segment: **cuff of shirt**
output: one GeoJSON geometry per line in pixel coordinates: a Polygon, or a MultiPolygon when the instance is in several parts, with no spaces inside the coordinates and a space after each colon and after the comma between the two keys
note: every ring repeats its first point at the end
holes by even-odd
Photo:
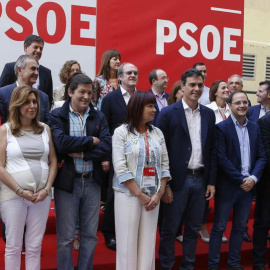
{"type": "Polygon", "coordinates": [[[255,181],[256,184],[258,182],[258,178],[254,175],[249,176],[255,181]]]}

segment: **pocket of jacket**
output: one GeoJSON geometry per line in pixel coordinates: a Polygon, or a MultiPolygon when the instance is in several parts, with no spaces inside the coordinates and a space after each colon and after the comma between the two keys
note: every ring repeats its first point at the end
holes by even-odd
{"type": "Polygon", "coordinates": [[[132,146],[131,142],[126,142],[124,146],[125,148],[125,155],[128,155],[132,153],[132,146]]]}

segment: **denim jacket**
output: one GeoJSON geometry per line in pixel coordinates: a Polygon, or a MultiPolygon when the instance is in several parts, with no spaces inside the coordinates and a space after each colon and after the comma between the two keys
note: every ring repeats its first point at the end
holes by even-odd
{"type": "MultiPolygon", "coordinates": [[[[113,181],[113,189],[131,195],[130,191],[126,187],[123,183],[128,180],[134,179],[140,188],[143,177],[143,172],[146,155],[145,141],[142,135],[135,131],[134,134],[128,131],[126,123],[115,129],[114,134],[112,138],[113,160],[114,172],[115,170],[113,181]]],[[[160,189],[161,179],[167,177],[171,178],[169,170],[169,160],[163,133],[157,127],[151,126],[153,127],[152,131],[147,130],[150,148],[154,151],[155,159],[153,166],[155,167],[158,181],[157,191],[160,189]]]]}

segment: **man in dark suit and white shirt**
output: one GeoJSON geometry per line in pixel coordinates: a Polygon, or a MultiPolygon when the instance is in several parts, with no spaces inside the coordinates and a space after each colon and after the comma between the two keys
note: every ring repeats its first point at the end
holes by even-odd
{"type": "Polygon", "coordinates": [[[259,83],[259,87],[256,94],[257,98],[257,103],[258,101],[259,105],[255,105],[250,107],[247,116],[247,118],[251,121],[257,122],[258,119],[265,115],[265,113],[269,111],[270,107],[270,81],[263,81],[259,83]]]}
{"type": "MultiPolygon", "coordinates": [[[[37,60],[33,56],[27,55],[21,55],[15,63],[15,67],[17,79],[14,83],[0,88],[0,108],[1,122],[3,123],[7,121],[9,114],[9,105],[11,97],[13,91],[17,86],[26,85],[33,87],[38,77],[38,73],[39,67],[37,60]]],[[[48,96],[43,92],[37,89],[39,95],[40,101],[40,122],[48,122],[48,117],[50,110],[50,106],[48,96]]]]}
{"type": "MultiPolygon", "coordinates": [[[[115,129],[119,126],[125,121],[126,115],[126,107],[129,100],[132,95],[136,90],[136,86],[138,82],[138,68],[131,63],[123,63],[118,70],[118,77],[122,84],[114,91],[105,96],[102,102],[101,111],[104,113],[109,126],[110,133],[113,135],[115,129]]],[[[110,172],[109,184],[105,209],[104,217],[102,227],[102,232],[105,239],[106,245],[109,249],[116,250],[115,234],[114,215],[114,192],[112,188],[113,168],[110,172]]]]}
{"type": "Polygon", "coordinates": [[[172,269],[175,259],[175,238],[179,224],[185,214],[183,221],[185,228],[183,238],[183,260],[179,269],[194,269],[195,258],[195,254],[199,232],[202,224],[206,200],[210,200],[215,195],[216,164],[215,114],[212,110],[198,103],[204,87],[204,78],[201,72],[195,69],[189,69],[183,73],[181,77],[183,94],[183,98],[178,102],[164,108],[162,110],[157,121],[157,125],[163,132],[165,139],[169,157],[172,180],[168,182],[162,200],[165,202],[164,207],[164,217],[161,230],[159,253],[162,270],[172,269]]]}
{"type": "Polygon", "coordinates": [[[165,71],[161,69],[155,69],[150,72],[149,77],[149,81],[151,85],[151,89],[148,91],[150,92],[155,96],[157,103],[155,104],[156,114],[155,112],[155,117],[152,124],[156,125],[157,120],[159,113],[162,109],[168,105],[167,100],[169,96],[170,95],[164,91],[167,87],[169,78],[168,77],[165,71]]]}
{"type": "MultiPolygon", "coordinates": [[[[39,64],[38,78],[33,87],[42,91],[47,94],[49,98],[50,104],[52,103],[52,98],[53,88],[52,81],[51,70],[39,64]]],[[[39,62],[40,58],[41,58],[44,46],[44,42],[42,38],[38,36],[34,35],[28,35],[24,41],[24,51],[26,55],[31,55],[39,62]]],[[[5,65],[0,78],[0,87],[2,87],[14,83],[17,79],[14,68],[16,62],[10,62],[5,65]]]]}
{"type": "Polygon", "coordinates": [[[244,268],[240,266],[242,238],[246,225],[246,221],[248,218],[253,198],[253,188],[260,178],[266,163],[265,152],[259,127],[256,123],[249,121],[246,117],[248,109],[248,99],[246,94],[241,91],[235,91],[230,96],[228,102],[232,114],[225,120],[217,124],[217,146],[218,168],[219,168],[216,188],[215,205],[215,215],[214,224],[211,232],[209,246],[209,258],[208,260],[209,270],[217,270],[219,263],[222,238],[224,232],[231,212],[233,208],[233,220],[231,233],[230,237],[228,259],[228,266],[227,270],[243,270],[244,268]]]}

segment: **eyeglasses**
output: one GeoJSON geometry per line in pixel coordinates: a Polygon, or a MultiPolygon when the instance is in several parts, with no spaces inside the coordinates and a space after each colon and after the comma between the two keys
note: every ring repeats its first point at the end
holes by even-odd
{"type": "Polygon", "coordinates": [[[242,104],[245,106],[248,105],[248,101],[242,101],[244,102],[238,101],[231,104],[233,104],[239,106],[242,104]]]}
{"type": "Polygon", "coordinates": [[[134,76],[138,76],[138,72],[136,71],[126,71],[128,72],[123,72],[128,75],[132,75],[133,72],[134,76]]]}

